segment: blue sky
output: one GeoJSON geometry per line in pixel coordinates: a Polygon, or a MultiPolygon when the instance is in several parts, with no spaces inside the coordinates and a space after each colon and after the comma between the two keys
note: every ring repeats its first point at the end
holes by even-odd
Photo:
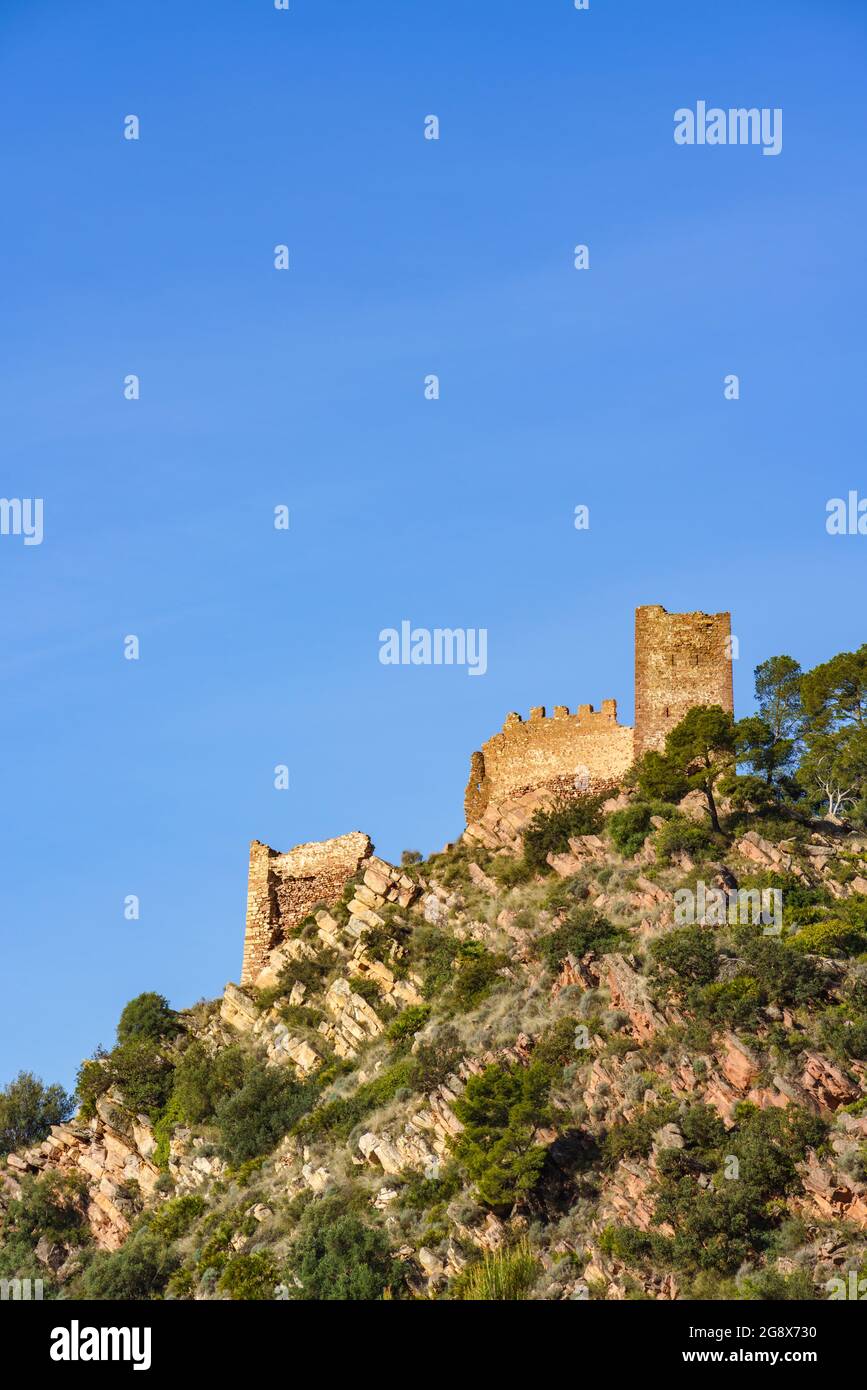
{"type": "Polygon", "coordinates": [[[0,536],[4,757],[0,825],[4,995],[0,1021],[0,1085],[24,1067],[71,1084],[79,1059],[112,1040],[119,1010],[134,993],[157,988],[177,1007],[217,994],[240,970],[249,839],[280,847],[363,828],[388,858],[409,846],[429,853],[459,833],[469,754],[515,709],[617,698],[622,719],[632,721],[632,616],[637,603],[731,611],[740,644],[735,703],[749,708],[754,664],[784,650],[808,664],[862,643],[867,538],[826,535],[825,500],[867,485],[864,465],[865,163],[864,79],[867,14],[860,0],[738,0],[712,5],[596,0],[582,13],[567,0],[294,0],[287,14],[267,0],[80,0],[73,6],[2,0],[0,24],[3,496],[45,499],[43,545],[0,536]],[[675,146],[673,111],[697,103],[783,108],[784,151],[675,146]],[[407,618],[417,625],[488,628],[488,671],[380,665],[378,632],[407,618]],[[741,376],[741,400],[723,400],[725,374],[741,376]],[[575,244],[590,245],[590,271],[572,269],[575,244]],[[123,636],[140,636],[141,660],[123,660],[123,636]],[[141,400],[123,399],[126,374],[141,376],[141,400]],[[574,506],[590,505],[590,531],[573,529],[574,506]],[[127,114],[141,117],[140,141],[122,139],[127,114]],[[290,507],[290,531],[273,530],[273,507],[290,507]],[[290,271],[272,268],[277,243],[290,246],[290,271]],[[123,919],[126,895],[141,897],[140,921],[123,919]],[[424,400],[426,374],[440,375],[441,399],[424,400]],[[440,141],[422,139],[427,114],[441,119],[440,141]],[[275,764],[290,767],[289,791],[273,789],[275,764]]]}

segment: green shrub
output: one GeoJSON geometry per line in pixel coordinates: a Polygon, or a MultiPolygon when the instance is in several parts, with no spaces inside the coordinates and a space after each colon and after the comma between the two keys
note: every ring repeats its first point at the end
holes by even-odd
{"type": "Polygon", "coordinates": [[[369,1113],[392,1100],[399,1090],[414,1087],[417,1081],[417,1060],[411,1056],[402,1059],[393,1066],[359,1087],[351,1096],[337,1098],[325,1103],[301,1118],[297,1125],[298,1132],[306,1136],[331,1135],[337,1138],[346,1137],[355,1125],[369,1113]]]}
{"type": "Polygon", "coordinates": [[[766,1269],[744,1276],[740,1281],[739,1295],[743,1300],[756,1301],[792,1301],[815,1300],[816,1294],[812,1281],[807,1271],[801,1269],[785,1274],[773,1269],[766,1269]]]}
{"type": "Polygon", "coordinates": [[[205,1209],[205,1200],[199,1194],[187,1194],[166,1202],[156,1209],[150,1218],[149,1230],[168,1244],[186,1235],[194,1223],[205,1209]]]}
{"type": "Polygon", "coordinates": [[[489,869],[490,875],[501,888],[508,889],[519,886],[527,882],[535,876],[536,870],[523,855],[519,857],[504,854],[495,856],[492,860],[489,869]]]}
{"type": "Polygon", "coordinates": [[[209,1119],[215,1112],[219,1102],[234,1093],[243,1083],[248,1063],[248,1055],[237,1045],[221,1049],[211,1055],[198,1040],[193,1040],[186,1049],[177,1064],[174,1079],[174,1097],[177,1105],[178,1119],[190,1124],[199,1124],[209,1119]]]}
{"type": "Polygon", "coordinates": [[[153,1132],[156,1143],[156,1148],[153,1155],[153,1161],[163,1174],[168,1174],[171,1140],[175,1127],[183,1121],[183,1114],[176,1095],[173,1093],[162,1112],[153,1124],[153,1132]]]}
{"type": "Polygon", "coordinates": [[[414,1172],[400,1189],[400,1203],[403,1208],[423,1213],[448,1201],[460,1191],[462,1185],[459,1169],[455,1163],[447,1164],[438,1177],[430,1179],[414,1172]]]}
{"type": "Polygon", "coordinates": [[[839,1060],[846,1062],[854,1060],[867,1062],[867,1014],[854,1008],[847,1002],[836,1007],[825,1010],[819,1019],[819,1036],[821,1044],[832,1051],[839,1060]]]}
{"type": "Polygon", "coordinates": [[[654,842],[658,860],[663,863],[667,862],[676,854],[686,854],[697,859],[714,847],[713,834],[708,827],[681,814],[676,814],[655,833],[654,842]]]}
{"type": "Polygon", "coordinates": [[[220,1131],[220,1147],[225,1158],[235,1166],[271,1151],[292,1126],[313,1107],[319,1088],[312,1082],[301,1083],[286,1072],[257,1062],[250,1067],[240,1088],[220,1101],[215,1112],[215,1121],[220,1131]]]}
{"type": "Polygon", "coordinates": [[[197,1285],[196,1271],[189,1267],[183,1267],[176,1270],[169,1278],[166,1288],[166,1298],[181,1300],[191,1299],[194,1297],[197,1285]]]}
{"type": "MultiPolygon", "coordinates": [[[[636,801],[624,808],[611,814],[606,821],[606,829],[615,847],[622,856],[630,858],[639,852],[652,828],[651,822],[653,815],[657,813],[655,804],[646,802],[636,801]]],[[[668,815],[672,814],[671,807],[665,807],[668,815]]]]}
{"type": "Polygon", "coordinates": [[[334,969],[338,962],[337,954],[331,950],[320,950],[315,959],[303,958],[286,962],[279,974],[279,994],[290,994],[296,983],[303,983],[311,996],[321,992],[329,975],[334,969]]]}
{"type": "Polygon", "coordinates": [[[672,982],[675,989],[682,993],[689,986],[706,986],[715,980],[720,960],[712,932],[705,928],[697,926],[688,926],[669,931],[651,943],[650,952],[655,968],[654,973],[664,981],[672,982]]]}
{"type": "Polygon", "coordinates": [[[661,1127],[677,1119],[679,1109],[675,1103],[659,1103],[649,1107],[630,1121],[615,1125],[606,1134],[602,1144],[602,1152],[607,1162],[614,1167],[624,1157],[645,1158],[650,1154],[654,1135],[661,1127]]]}
{"type": "Polygon", "coordinates": [[[494,1065],[470,1078],[463,1093],[453,1105],[454,1112],[465,1128],[452,1142],[453,1153],[476,1186],[479,1200],[495,1210],[507,1210],[532,1190],[538,1180],[545,1158],[545,1149],[534,1142],[535,1130],[552,1119],[547,1096],[551,1078],[547,1069],[535,1065],[504,1067],[494,1065]]]}
{"type": "Polygon", "coordinates": [[[567,954],[579,957],[589,952],[600,955],[617,950],[627,939],[625,933],[593,909],[584,907],[574,907],[563,923],[539,942],[540,954],[551,970],[557,971],[567,954]]]}
{"type": "Polygon", "coordinates": [[[797,932],[785,938],[785,945],[793,949],[822,956],[847,956],[864,952],[867,948],[867,937],[847,922],[831,919],[801,926],[797,932]]]}
{"type": "Polygon", "coordinates": [[[164,1108],[171,1094],[174,1071],[173,1062],[163,1053],[161,1041],[143,1035],[133,1037],[116,1047],[106,1058],[105,1066],[110,1086],[118,1090],[128,1108],[136,1113],[154,1114],[164,1108]]]}
{"type": "Polygon", "coordinates": [[[715,1026],[722,1025],[732,1028],[745,1028],[754,1023],[762,1006],[763,996],[757,981],[751,977],[742,975],[726,981],[713,983],[691,992],[689,998],[689,1003],[699,1017],[703,1018],[715,1026]]]}
{"type": "Polygon", "coordinates": [[[533,1062],[550,1070],[552,1076],[557,1076],[564,1066],[576,1061],[576,1030],[580,1021],[577,1017],[567,1016],[560,1019],[545,1031],[539,1040],[533,1052],[533,1062]]]}
{"type": "Polygon", "coordinates": [[[413,1085],[415,1089],[428,1092],[443,1084],[461,1061],[465,1051],[460,1037],[453,1025],[448,1023],[437,1026],[425,1041],[419,1043],[414,1053],[415,1067],[413,1075],[413,1085]]]}
{"type": "Polygon", "coordinates": [[[507,955],[490,952],[481,942],[471,939],[459,943],[451,985],[446,994],[447,1002],[460,1012],[465,1012],[477,1006],[500,980],[499,972],[510,961],[507,955]]]}
{"type": "Polygon", "coordinates": [[[10,1200],[4,1212],[0,1209],[0,1255],[5,1254],[7,1246],[19,1245],[24,1249],[32,1249],[43,1236],[53,1243],[63,1242],[67,1245],[78,1246],[88,1243],[90,1236],[86,1215],[88,1192],[86,1180],[79,1174],[62,1174],[55,1170],[50,1170],[41,1176],[25,1175],[21,1181],[21,1196],[10,1200]]]}
{"type": "Polygon", "coordinates": [[[156,1041],[162,1038],[174,1036],[180,1029],[175,1012],[170,1008],[164,996],[153,992],[145,992],[131,1000],[123,1009],[117,1028],[117,1040],[119,1044],[124,1044],[134,1039],[143,1039],[156,1041]]]}
{"type": "Polygon", "coordinates": [[[424,1027],[430,1015],[431,1010],[429,1005],[411,1005],[403,1010],[390,1025],[387,1031],[388,1037],[394,1041],[404,1041],[412,1037],[424,1027]]]}
{"type": "Polygon", "coordinates": [[[100,1252],[96,1255],[82,1275],[78,1292],[82,1298],[90,1300],[144,1301],[162,1297],[170,1276],[180,1263],[179,1259],[161,1239],[144,1228],[130,1237],[118,1251],[111,1253],[100,1252]]]}
{"type": "Polygon", "coordinates": [[[561,796],[554,801],[550,808],[537,810],[524,834],[524,860],[531,871],[541,873],[550,873],[547,857],[549,853],[558,854],[568,851],[569,838],[585,834],[597,834],[603,829],[604,819],[601,807],[608,794],[585,794],[577,793],[571,796],[561,796]]]}
{"type": "Polygon", "coordinates": [[[302,1217],[290,1256],[290,1272],[300,1281],[298,1288],[291,1278],[286,1281],[292,1298],[308,1301],[368,1301],[381,1299],[386,1291],[399,1288],[404,1282],[404,1267],[392,1257],[388,1241],[381,1231],[366,1224],[346,1208],[345,1202],[339,1197],[325,1198],[307,1207],[302,1217]]]}
{"type": "Polygon", "coordinates": [[[735,930],[735,943],[742,965],[741,973],[750,975],[756,980],[765,1000],[781,1006],[804,1004],[817,997],[824,987],[823,978],[814,963],[799,952],[790,950],[773,937],[766,936],[753,927],[745,926],[735,930]]]}
{"type": "Polygon", "coordinates": [[[264,1252],[246,1254],[235,1254],[226,1261],[218,1282],[219,1289],[230,1294],[233,1301],[273,1300],[279,1280],[279,1272],[272,1258],[264,1252]]]}
{"type": "Polygon", "coordinates": [[[425,923],[415,929],[410,946],[411,960],[421,974],[423,983],[421,992],[426,1000],[431,1000],[441,994],[451,982],[458,945],[455,939],[440,929],[425,923]]]}
{"type": "Polygon", "coordinates": [[[51,1125],[60,1125],[69,1118],[74,1108],[74,1102],[59,1084],[46,1085],[31,1073],[23,1071],[0,1092],[0,1156],[33,1145],[48,1137],[51,1125]]]}
{"type": "Polygon", "coordinates": [[[111,1086],[111,1078],[103,1063],[108,1054],[100,1047],[93,1058],[85,1059],[81,1064],[77,1074],[75,1095],[79,1106],[79,1116],[82,1121],[88,1121],[96,1115],[96,1102],[111,1086]]]}
{"type": "Polygon", "coordinates": [[[352,991],[363,999],[369,1006],[375,1009],[383,1004],[383,997],[381,989],[372,977],[354,976],[351,982],[352,991]]]}

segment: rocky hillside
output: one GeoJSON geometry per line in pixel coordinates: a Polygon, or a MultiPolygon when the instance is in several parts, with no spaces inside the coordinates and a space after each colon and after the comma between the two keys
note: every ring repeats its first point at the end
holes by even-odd
{"type": "Polygon", "coordinates": [[[269,1298],[626,1299],[829,1297],[830,1281],[867,1267],[867,838],[841,824],[778,807],[751,811],[720,801],[721,833],[710,832],[701,798],[694,791],[677,806],[647,802],[633,792],[551,798],[550,788],[489,809],[460,841],[422,863],[410,853],[399,868],[371,856],[338,904],[318,907],[272,954],[253,985],[175,1015],[158,995],[142,995],[125,1009],[117,1046],[81,1067],[75,1117],[0,1163],[0,1275],[43,1278],[47,1296],[194,1299],[269,1298]],[[761,891],[782,910],[776,923],[748,920],[761,891]]]}

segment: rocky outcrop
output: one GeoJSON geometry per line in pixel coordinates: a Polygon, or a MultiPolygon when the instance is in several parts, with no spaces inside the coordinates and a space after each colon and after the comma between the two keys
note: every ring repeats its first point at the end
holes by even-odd
{"type": "Polygon", "coordinates": [[[38,1176],[50,1171],[80,1178],[86,1187],[85,1215],[95,1242],[100,1249],[116,1250],[123,1244],[143,1200],[154,1196],[160,1171],[153,1161],[156,1144],[148,1117],[132,1115],[116,1098],[106,1094],[97,1100],[97,1115],[87,1124],[52,1125],[49,1137],[34,1148],[7,1157],[8,1171],[4,1176],[5,1192],[10,1196],[20,1196],[20,1176],[27,1174],[38,1176]]]}

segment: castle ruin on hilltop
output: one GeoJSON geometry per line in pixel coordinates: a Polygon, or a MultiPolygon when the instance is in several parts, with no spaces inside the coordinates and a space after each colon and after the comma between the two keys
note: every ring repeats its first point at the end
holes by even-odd
{"type": "MultiPolygon", "coordinates": [[[[508,715],[502,729],[472,754],[470,776],[465,795],[466,839],[499,851],[527,825],[535,809],[562,788],[582,783],[597,788],[618,781],[644,751],[663,748],[666,735],[694,705],[718,705],[733,713],[730,614],[670,613],[657,604],[635,610],[635,727],[618,724],[616,700],[606,698],[598,711],[586,703],[571,715],[567,706],[556,706],[550,719],[543,706],[532,709],[526,722],[517,712],[508,715]]],[[[254,982],[265,970],[277,968],[291,930],[317,907],[335,905],[349,882],[359,879],[349,908],[357,933],[382,921],[377,911],[390,901],[404,907],[418,890],[407,875],[373,855],[370,839],[359,831],[335,839],[301,845],[283,854],[256,840],[251,845],[242,984],[254,982]]]]}
{"type": "Polygon", "coordinates": [[[502,729],[473,754],[464,804],[468,826],[482,820],[489,807],[568,782],[574,786],[578,774],[592,787],[618,781],[636,759],[650,749],[662,749],[666,735],[694,705],[716,705],[733,712],[730,613],[669,613],[658,604],[635,609],[635,727],[618,724],[616,700],[604,699],[599,712],[587,703],[571,715],[567,706],[556,706],[550,719],[543,707],[532,708],[528,722],[515,712],[508,715],[502,729]]]}

